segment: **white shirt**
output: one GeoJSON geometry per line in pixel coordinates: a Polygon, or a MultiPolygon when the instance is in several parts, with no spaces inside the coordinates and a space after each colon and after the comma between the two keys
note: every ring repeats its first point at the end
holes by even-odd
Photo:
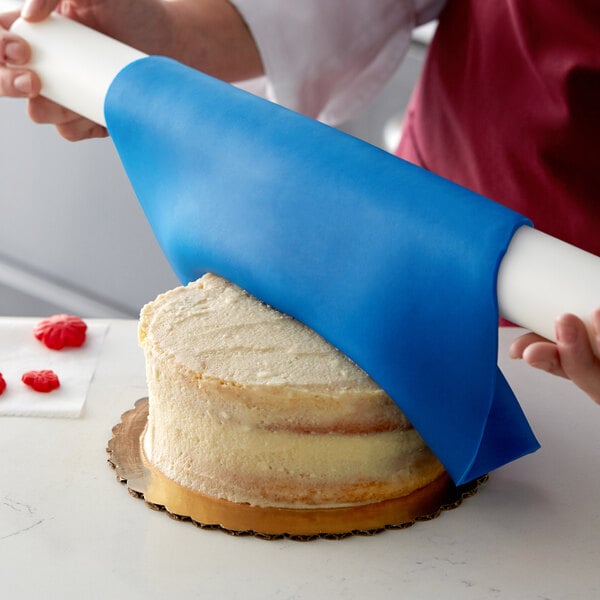
{"type": "Polygon", "coordinates": [[[251,30],[263,61],[266,76],[249,84],[247,88],[296,111],[331,124],[342,123],[368,104],[398,68],[409,47],[413,28],[437,17],[446,0],[232,0],[251,30]]]}

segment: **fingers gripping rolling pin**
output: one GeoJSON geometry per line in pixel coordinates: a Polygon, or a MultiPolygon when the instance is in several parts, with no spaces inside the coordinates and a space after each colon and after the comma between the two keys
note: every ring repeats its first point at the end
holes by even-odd
{"type": "MultiPolygon", "coordinates": [[[[31,23],[19,17],[12,26],[11,31],[27,40],[32,50],[32,58],[28,66],[38,74],[42,82],[42,95],[101,125],[106,126],[104,114],[104,99],[111,83],[119,72],[128,64],[147,55],[98,32],[57,14],[53,14],[47,19],[38,23],[31,23]]],[[[7,12],[21,9],[22,4],[15,0],[0,0],[0,12],[7,12]]]]}
{"type": "MultiPolygon", "coordinates": [[[[554,320],[558,315],[568,312],[578,315],[589,326],[590,313],[600,305],[600,258],[569,245],[530,227],[521,227],[514,236],[500,266],[497,283],[497,293],[500,316],[550,339],[554,339],[554,320]]],[[[106,125],[104,114],[104,100],[113,79],[126,65],[147,55],[128,46],[61,16],[54,14],[43,22],[33,24],[18,18],[11,30],[26,39],[32,47],[31,68],[37,72],[42,81],[42,95],[102,125],[106,125]]],[[[0,11],[6,12],[20,9],[21,4],[15,0],[0,0],[0,11]]]]}

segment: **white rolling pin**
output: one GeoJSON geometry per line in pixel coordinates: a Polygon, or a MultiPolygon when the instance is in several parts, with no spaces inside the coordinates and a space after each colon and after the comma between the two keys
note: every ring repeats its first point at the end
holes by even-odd
{"type": "MultiPolygon", "coordinates": [[[[500,266],[497,285],[499,312],[505,318],[550,339],[554,339],[554,321],[557,316],[568,312],[579,315],[590,328],[589,319],[591,312],[600,305],[600,258],[572,246],[529,227],[522,227],[516,233],[500,266]]],[[[18,19],[10,29],[26,39],[32,47],[32,59],[29,66],[41,77],[43,95],[100,124],[106,125],[104,117],[104,102],[109,86],[120,70],[130,63],[146,55],[122,43],[58,15],[54,14],[44,22],[34,24],[18,19]]],[[[15,0],[0,0],[0,13],[21,9],[21,3],[15,0]]]]}

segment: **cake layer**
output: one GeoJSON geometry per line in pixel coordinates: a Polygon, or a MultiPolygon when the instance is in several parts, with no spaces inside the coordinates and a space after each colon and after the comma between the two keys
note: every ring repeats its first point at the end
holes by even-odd
{"type": "MultiPolygon", "coordinates": [[[[182,485],[212,496],[258,505],[306,507],[311,506],[344,506],[397,497],[410,493],[441,474],[443,468],[414,429],[399,429],[366,433],[329,432],[308,434],[297,431],[294,426],[274,431],[254,423],[228,419],[226,414],[205,410],[204,396],[222,393],[225,385],[199,380],[185,393],[187,385],[165,386],[162,380],[165,375],[164,366],[159,377],[149,371],[150,414],[143,447],[147,458],[169,477],[182,485]],[[156,383],[161,397],[157,400],[156,383]]],[[[241,394],[239,388],[228,389],[228,395],[241,394]]]]}
{"type": "Polygon", "coordinates": [[[161,295],[142,310],[140,324],[140,338],[144,347],[153,346],[168,353],[173,361],[206,378],[212,378],[235,384],[272,388],[280,386],[290,397],[297,389],[317,394],[342,393],[383,395],[382,390],[360,369],[343,354],[335,349],[315,332],[288,316],[274,310],[227,281],[212,274],[208,274],[197,281],[161,295]]]}

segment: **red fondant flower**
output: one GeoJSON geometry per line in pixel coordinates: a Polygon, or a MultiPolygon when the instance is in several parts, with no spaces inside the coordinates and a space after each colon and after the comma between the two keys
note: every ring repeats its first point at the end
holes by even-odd
{"type": "Polygon", "coordinates": [[[50,349],[59,350],[65,347],[79,347],[85,342],[87,325],[80,317],[64,314],[58,314],[42,320],[38,323],[34,329],[34,334],[37,339],[41,341],[50,349]]]}
{"type": "Polygon", "coordinates": [[[29,386],[36,391],[46,393],[58,388],[60,385],[59,379],[55,372],[51,370],[40,370],[38,371],[31,371],[25,372],[22,376],[22,382],[29,386]]]}
{"type": "Polygon", "coordinates": [[[7,386],[5,379],[3,377],[1,372],[0,375],[0,396],[4,392],[7,386]]]}

